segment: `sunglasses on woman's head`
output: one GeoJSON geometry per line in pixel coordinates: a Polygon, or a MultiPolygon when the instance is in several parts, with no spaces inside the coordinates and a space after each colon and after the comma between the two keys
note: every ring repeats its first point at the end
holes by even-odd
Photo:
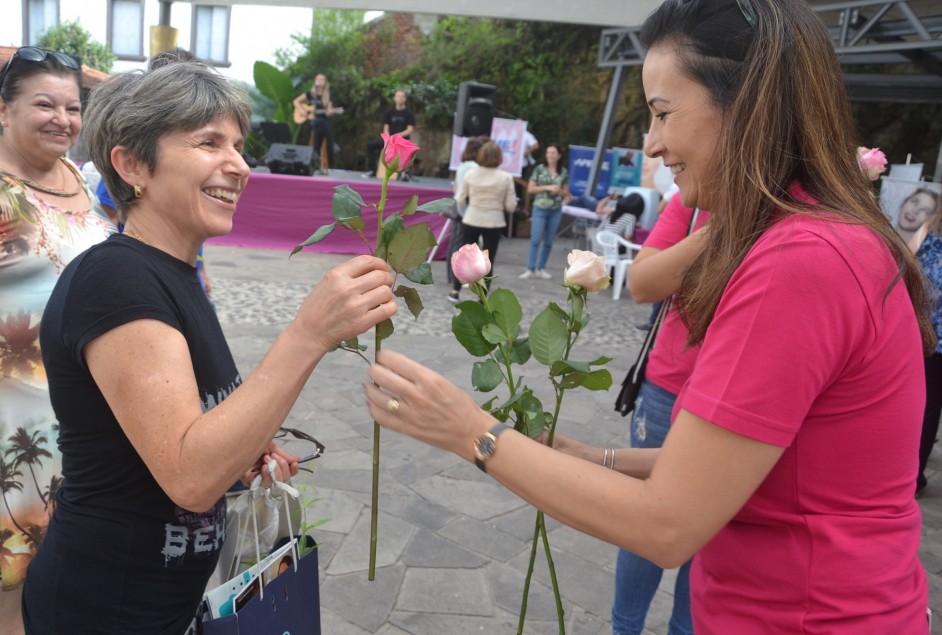
{"type": "MultiPolygon", "coordinates": [[[[754,9],[750,3],[750,0],[735,0],[745,20],[751,29],[755,29],[758,21],[758,17],[754,9]]],[[[692,0],[682,0],[682,4],[688,4],[692,0]]]]}
{"type": "Polygon", "coordinates": [[[32,46],[25,46],[17,49],[8,61],[0,76],[0,85],[1,87],[8,71],[11,67],[15,60],[19,59],[30,62],[41,62],[51,57],[67,68],[78,71],[82,68],[79,61],[73,56],[57,51],[53,51],[38,47],[32,46]]]}

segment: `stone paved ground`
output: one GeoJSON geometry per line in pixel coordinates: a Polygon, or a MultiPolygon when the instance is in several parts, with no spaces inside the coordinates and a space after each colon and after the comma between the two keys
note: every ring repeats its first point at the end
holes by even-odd
{"type": "MultiPolygon", "coordinates": [[[[312,474],[299,479],[310,502],[309,519],[328,521],[313,532],[320,543],[322,631],[326,635],[396,634],[439,635],[515,632],[536,511],[458,458],[385,430],[381,436],[381,495],[376,581],[367,581],[369,539],[372,430],[362,395],[365,362],[348,353],[332,353],[319,365],[290,415],[288,424],[313,434],[328,447],[312,474]]],[[[205,252],[219,315],[239,367],[246,376],[294,313],[305,293],[327,269],[347,257],[302,253],[289,260],[286,252],[208,245],[205,252]]],[[[546,519],[562,594],[567,632],[573,635],[609,634],[615,548],[546,519]]],[[[444,264],[433,263],[435,285],[420,289],[426,308],[418,321],[404,311],[395,319],[396,333],[387,345],[435,368],[464,388],[470,388],[471,357],[454,341],[449,328],[454,307],[445,299],[444,264]]],[[[632,326],[647,319],[650,306],[634,304],[627,295],[614,302],[610,292],[591,297],[591,321],[577,347],[584,360],[606,355],[615,358],[609,365],[617,385],[633,361],[645,335],[632,326]]],[[[564,302],[565,295],[558,282],[573,238],[558,238],[549,266],[555,280],[518,280],[526,261],[526,239],[503,239],[496,262],[497,286],[512,289],[520,299],[527,324],[549,301],[564,302]]],[[[612,411],[616,388],[606,393],[571,391],[565,399],[559,430],[596,445],[626,445],[628,421],[612,411]]],[[[933,610],[942,611],[942,480],[934,473],[922,502],[924,517],[923,561],[930,576],[933,610]]],[[[541,551],[530,596],[525,633],[538,635],[558,633],[548,571],[541,551]]],[[[667,571],[649,616],[646,633],[666,634],[674,575],[667,571]]],[[[534,362],[525,369],[531,387],[540,384],[541,367],[534,362]]],[[[941,618],[932,633],[942,633],[941,618]]],[[[937,452],[932,467],[942,466],[937,452]]]]}

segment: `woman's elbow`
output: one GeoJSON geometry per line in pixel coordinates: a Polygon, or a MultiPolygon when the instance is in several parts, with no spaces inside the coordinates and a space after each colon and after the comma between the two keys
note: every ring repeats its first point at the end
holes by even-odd
{"type": "Polygon", "coordinates": [[[183,509],[196,513],[204,513],[210,510],[218,503],[221,496],[213,492],[209,492],[205,487],[201,488],[191,484],[174,487],[164,487],[164,492],[175,504],[183,509]]]}
{"type": "Polygon", "coordinates": [[[628,284],[629,290],[632,300],[636,303],[653,303],[665,299],[670,293],[665,293],[663,289],[659,287],[656,279],[648,272],[639,270],[639,263],[634,263],[628,270],[628,284]]]}
{"type": "Polygon", "coordinates": [[[650,294],[644,291],[629,283],[629,289],[632,300],[637,304],[652,303],[659,301],[661,298],[654,297],[654,294],[650,294]]]}
{"type": "Polygon", "coordinates": [[[651,303],[656,302],[662,298],[656,297],[656,294],[652,290],[632,276],[629,267],[628,280],[628,285],[630,296],[635,303],[651,303]]]}
{"type": "Polygon", "coordinates": [[[663,527],[655,534],[646,553],[641,555],[653,563],[664,569],[670,569],[679,567],[691,559],[699,549],[700,545],[694,541],[687,531],[682,526],[676,525],[671,527],[663,527]]]}

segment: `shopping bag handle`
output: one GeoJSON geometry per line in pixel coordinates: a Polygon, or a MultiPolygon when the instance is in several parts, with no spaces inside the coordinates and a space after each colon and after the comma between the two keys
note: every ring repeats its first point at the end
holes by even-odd
{"type": "MultiPolygon", "coordinates": [[[[299,541],[300,533],[295,534],[291,520],[291,515],[289,499],[293,498],[299,502],[301,518],[301,527],[306,523],[306,516],[304,506],[300,504],[300,492],[290,484],[275,479],[274,470],[277,465],[275,460],[271,460],[263,469],[268,469],[272,479],[271,488],[261,488],[262,477],[260,473],[253,480],[248,490],[243,495],[249,496],[252,500],[251,507],[253,535],[257,564],[262,561],[257,513],[257,506],[254,500],[260,496],[270,496],[270,489],[275,488],[282,491],[287,495],[282,496],[289,533],[289,537],[292,542],[294,554],[293,561],[293,570],[297,571],[300,556],[299,541]]],[[[242,552],[242,547],[245,534],[240,523],[239,534],[236,545],[235,558],[242,552]]],[[[259,591],[260,598],[264,598],[264,584],[260,578],[259,591]]],[[[262,572],[258,571],[261,578],[262,572]]]]}

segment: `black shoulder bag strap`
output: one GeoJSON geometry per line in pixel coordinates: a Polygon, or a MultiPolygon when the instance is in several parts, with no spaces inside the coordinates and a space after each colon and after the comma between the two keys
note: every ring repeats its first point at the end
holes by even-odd
{"type": "MultiPolygon", "coordinates": [[[[622,416],[626,416],[633,411],[642,384],[645,378],[645,370],[650,350],[653,346],[658,332],[671,307],[673,299],[673,295],[664,300],[639,352],[638,358],[628,372],[622,383],[622,387],[616,399],[615,408],[622,416]]],[[[688,229],[688,236],[693,232],[699,213],[699,209],[695,209],[692,215],[690,225],[688,229]]]]}

